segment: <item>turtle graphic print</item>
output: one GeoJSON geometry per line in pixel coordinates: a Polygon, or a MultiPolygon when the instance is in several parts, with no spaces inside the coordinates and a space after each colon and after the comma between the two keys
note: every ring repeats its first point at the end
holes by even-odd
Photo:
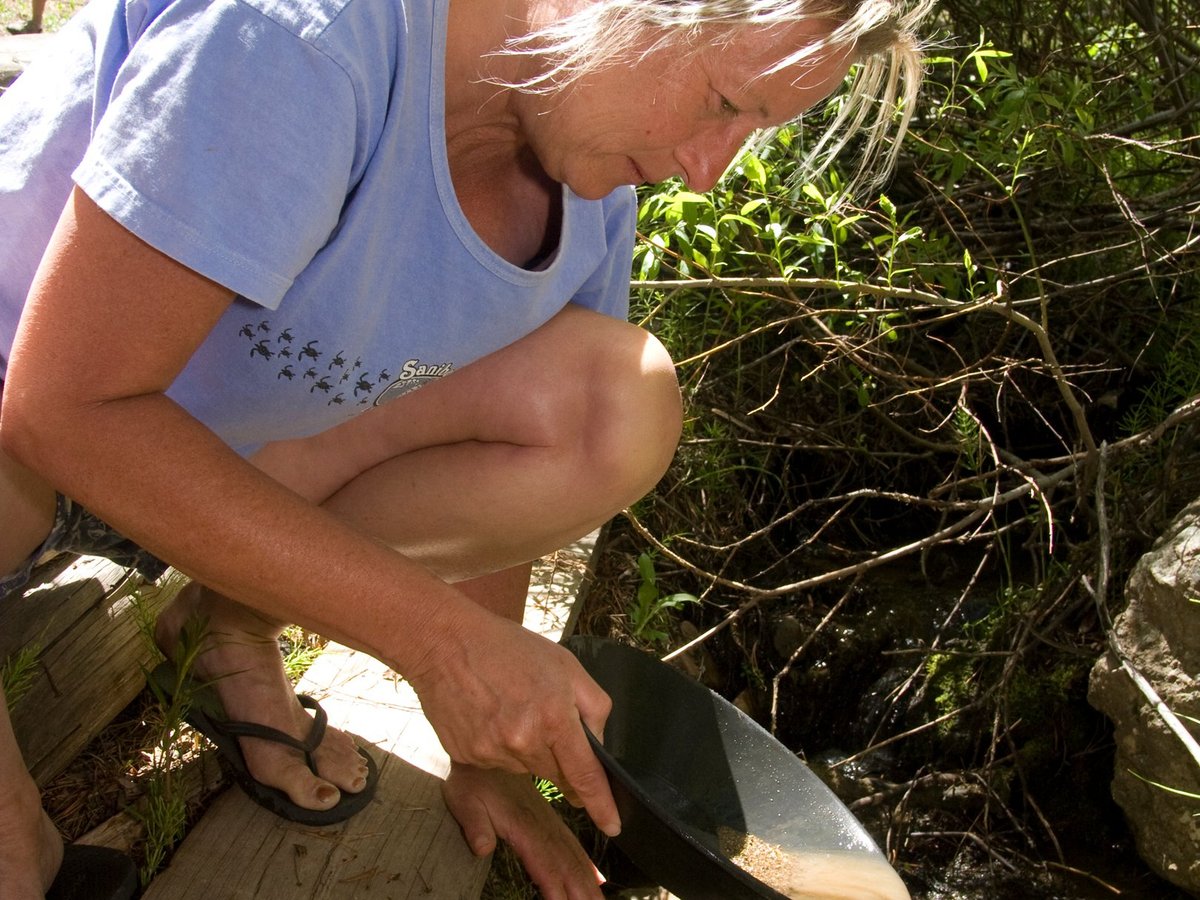
{"type": "Polygon", "coordinates": [[[296,384],[295,395],[307,394],[329,406],[380,406],[415,390],[454,371],[454,363],[426,361],[416,358],[405,359],[399,366],[384,366],[374,369],[366,365],[361,357],[350,358],[344,349],[329,351],[322,347],[321,339],[303,340],[288,326],[275,333],[269,319],[242,324],[238,334],[247,341],[249,357],[275,367],[277,380],[296,384]]]}

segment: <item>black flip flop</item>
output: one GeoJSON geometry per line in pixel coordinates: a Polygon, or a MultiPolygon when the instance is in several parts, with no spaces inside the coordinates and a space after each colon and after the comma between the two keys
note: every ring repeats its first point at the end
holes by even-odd
{"type": "Polygon", "coordinates": [[[189,701],[183,718],[216,746],[220,757],[244,792],[259,805],[288,820],[309,826],[325,826],[339,823],[365,808],[374,796],[378,781],[378,769],[370,755],[359,746],[358,751],[369,767],[365,788],[358,793],[342,792],[338,804],[326,810],[316,810],[298,806],[282,791],[259,782],[249,773],[238,738],[251,737],[274,741],[301,751],[309,768],[315,772],[312,754],[320,744],[326,730],[327,716],[317,701],[306,695],[298,695],[299,703],[314,713],[312,728],[304,742],[262,724],[229,721],[211,683],[204,683],[186,676],[181,684],[175,665],[168,660],[148,674],[148,680],[159,698],[168,702],[181,687],[189,701]]]}
{"type": "Polygon", "coordinates": [[[112,848],[79,844],[70,844],[64,847],[63,862],[57,875],[46,895],[46,900],[128,900],[133,897],[138,885],[137,870],[129,856],[112,848]]]}

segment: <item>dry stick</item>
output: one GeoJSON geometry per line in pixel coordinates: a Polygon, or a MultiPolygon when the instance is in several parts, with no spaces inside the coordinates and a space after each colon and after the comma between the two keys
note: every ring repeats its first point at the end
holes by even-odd
{"type": "MultiPolygon", "coordinates": [[[[1014,722],[1010,714],[1007,690],[1000,695],[993,732],[991,753],[1002,739],[1007,743],[1014,762],[1013,767],[1020,782],[1025,800],[1031,808],[1050,840],[1060,861],[1065,859],[1060,843],[1051,824],[1036,802],[1027,782],[1019,753],[1012,733],[1019,721],[1014,722]]],[[[1006,660],[999,681],[1000,686],[1010,684],[1018,665],[1030,643],[1031,635],[1036,639],[1033,627],[1033,615],[1021,615],[1019,626],[1013,640],[1010,655],[1006,660]]],[[[1037,846],[1034,840],[1024,829],[1019,829],[1032,848],[1037,846]]]]}
{"type": "Polygon", "coordinates": [[[996,851],[982,838],[973,832],[965,831],[923,831],[921,832],[911,832],[909,837],[929,837],[934,838],[938,837],[957,838],[968,840],[975,844],[989,856],[1014,873],[1018,870],[1007,858],[996,851]]]}
{"type": "Polygon", "coordinates": [[[971,783],[971,779],[966,774],[958,772],[936,772],[919,776],[906,782],[897,784],[889,784],[871,794],[863,796],[848,803],[847,808],[854,812],[881,805],[900,795],[906,795],[915,790],[934,788],[942,789],[971,783]]]}
{"type": "Polygon", "coordinates": [[[1097,609],[1109,649],[1136,686],[1167,726],[1176,736],[1198,766],[1200,766],[1200,745],[1178,718],[1166,705],[1150,683],[1135,667],[1117,643],[1113,624],[1107,608],[1107,592],[1110,544],[1103,489],[1107,458],[1107,445],[1102,443],[1100,448],[1096,488],[1096,508],[1099,542],[1099,555],[1096,588],[1092,589],[1089,579],[1085,575],[1082,581],[1095,600],[1097,609]]]}
{"type": "Polygon", "coordinates": [[[965,705],[912,728],[883,740],[850,756],[829,764],[829,768],[837,768],[858,760],[868,753],[921,733],[935,727],[940,724],[972,710],[981,705],[981,700],[975,700],[965,705]]]}
{"type": "Polygon", "coordinates": [[[1078,877],[1082,877],[1091,880],[1101,887],[1113,893],[1118,895],[1122,893],[1121,889],[1103,880],[1097,876],[1089,872],[1055,861],[1045,861],[1044,866],[1056,868],[1078,877]]]}
{"type": "Polygon", "coordinates": [[[1087,452],[1084,457],[1085,463],[1096,450],[1096,445],[1085,415],[1068,381],[1058,360],[1045,327],[1040,323],[1007,305],[1001,305],[999,298],[992,308],[1011,321],[1024,327],[1034,335],[1061,395],[1071,413],[1087,452]]]}
{"type": "MultiPolygon", "coordinates": [[[[1060,842],[1050,822],[1041,809],[1027,783],[1011,728],[1005,728],[1003,737],[1008,744],[1014,760],[1014,769],[1021,784],[1024,800],[1032,809],[1038,821],[1049,838],[1060,861],[1065,862],[1065,856],[1060,842]]],[[[1019,829],[1032,849],[1037,847],[1036,843],[1033,839],[1024,829],[1019,829]]],[[[1007,719],[1007,703],[1005,699],[1002,703],[1007,719]]]]}
{"type": "MultiPolygon", "coordinates": [[[[1180,425],[1200,415],[1200,396],[1195,396],[1184,402],[1153,427],[1121,439],[1107,446],[1110,452],[1120,452],[1139,449],[1157,442],[1170,429],[1180,425]]],[[[1020,464],[1030,467],[1041,466],[1041,467],[1071,465],[1080,462],[1086,454],[1082,452],[1076,452],[1067,455],[1026,461],[1009,461],[1015,469],[1020,464]]]]}
{"type": "Polygon", "coordinates": [[[812,291],[822,290],[914,300],[940,306],[959,305],[930,292],[884,285],[819,278],[803,278],[772,276],[764,277],[731,278],[714,276],[705,278],[690,278],[648,281],[632,280],[629,287],[633,290],[654,290],[665,291],[688,290],[741,290],[771,288],[798,289],[812,291]]]}
{"type": "Polygon", "coordinates": [[[1018,311],[1014,302],[995,297],[968,304],[957,303],[926,291],[865,283],[846,282],[835,279],[774,277],[733,279],[715,276],[710,278],[631,282],[633,289],[669,290],[702,289],[742,290],[753,288],[820,289],[888,297],[905,300],[915,300],[939,307],[951,307],[965,312],[975,308],[992,310],[1027,329],[1035,337],[1062,397],[1071,413],[1086,449],[1085,461],[1095,452],[1096,445],[1084,413],[1065,375],[1043,324],[1018,311]]]}
{"type": "MultiPolygon", "coordinates": [[[[759,588],[704,571],[670,549],[651,533],[630,510],[625,515],[636,532],[656,548],[662,554],[687,570],[709,581],[711,586],[722,586],[753,595],[753,599],[715,626],[669,654],[665,659],[670,659],[691,649],[723,630],[764,599],[795,592],[849,576],[931,546],[964,530],[997,505],[1034,493],[1039,494],[1046,505],[1045,490],[1069,480],[1073,473],[1072,467],[1088,456],[1086,451],[1040,460],[1026,461],[1020,466],[1014,461],[1009,461],[1010,468],[1028,479],[1025,484],[986,501],[976,501],[973,512],[959,522],[922,539],[861,562],[798,582],[773,588],[759,588]],[[1056,465],[1065,467],[1050,476],[1034,471],[1028,474],[1021,469],[1036,466],[1056,465]]],[[[1132,451],[1156,442],[1169,430],[1200,415],[1200,395],[1180,405],[1154,427],[1122,439],[1105,450],[1132,451]]],[[[921,499],[881,492],[858,491],[847,495],[895,496],[921,503],[921,499]]]]}
{"type": "MultiPolygon", "coordinates": [[[[1030,476],[1024,484],[984,501],[978,501],[973,511],[958,521],[926,537],[854,564],[793,583],[772,588],[760,588],[705,572],[669,548],[655,536],[628,510],[626,516],[634,530],[660,553],[682,567],[709,581],[711,586],[727,587],[752,595],[750,599],[715,625],[665,656],[664,660],[670,660],[698,646],[731,625],[766,599],[811,588],[860,573],[949,539],[970,527],[998,506],[1020,497],[1039,492],[1068,480],[1073,474],[1071,466],[1087,457],[1087,451],[1044,461],[1067,466],[1054,474],[1030,476]]],[[[1200,396],[1183,403],[1153,428],[1121,440],[1114,447],[1119,450],[1133,449],[1156,442],[1170,428],[1200,414],[1200,396]]],[[[1100,516],[1103,587],[1093,594],[1101,604],[1107,584],[1107,545],[1106,518],[1100,516]]],[[[1200,747],[1175,719],[1177,732],[1200,766],[1200,747]]],[[[1143,692],[1157,699],[1152,689],[1118,652],[1117,657],[1143,692]]],[[[1105,458],[1109,447],[1104,444],[1105,458]]],[[[1175,718],[1167,709],[1165,715],[1175,718]]],[[[1086,577],[1083,582],[1091,589],[1086,577]]]]}

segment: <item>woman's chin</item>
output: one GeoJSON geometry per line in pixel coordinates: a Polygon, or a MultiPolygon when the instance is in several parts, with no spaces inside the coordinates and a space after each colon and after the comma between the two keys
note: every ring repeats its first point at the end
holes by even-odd
{"type": "Polygon", "coordinates": [[[588,200],[602,200],[618,188],[624,186],[628,182],[621,182],[602,185],[591,183],[577,185],[567,182],[573,193],[574,193],[583,199],[588,200]]]}

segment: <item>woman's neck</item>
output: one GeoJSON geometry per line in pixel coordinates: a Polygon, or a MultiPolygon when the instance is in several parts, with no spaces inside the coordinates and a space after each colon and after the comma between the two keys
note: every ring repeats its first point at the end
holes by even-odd
{"type": "Polygon", "coordinates": [[[518,82],[535,74],[537,58],[526,55],[497,53],[509,39],[524,35],[546,9],[531,10],[527,0],[451,0],[447,30],[445,70],[445,140],[452,181],[463,211],[480,237],[501,255],[518,265],[553,249],[558,240],[561,189],[547,177],[531,151],[521,128],[522,94],[501,85],[518,82]]]}

